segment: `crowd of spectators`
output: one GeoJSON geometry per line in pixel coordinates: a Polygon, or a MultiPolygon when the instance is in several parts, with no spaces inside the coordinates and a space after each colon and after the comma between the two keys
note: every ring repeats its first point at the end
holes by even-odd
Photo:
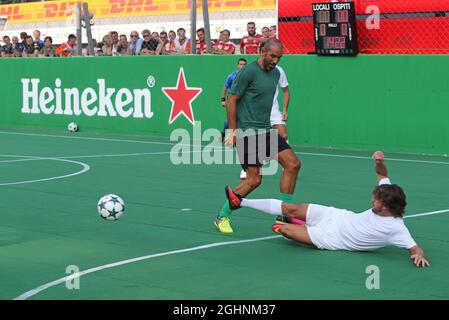
{"type": "MultiPolygon", "coordinates": [[[[190,40],[187,36],[185,28],[180,28],[175,31],[150,32],[147,28],[141,32],[141,37],[138,31],[132,31],[129,36],[124,34],[119,35],[117,31],[111,31],[98,42],[93,38],[94,56],[159,55],[179,55],[191,53],[190,40]]],[[[51,37],[47,36],[42,41],[40,30],[35,30],[32,36],[24,32],[20,33],[20,39],[15,36],[11,38],[6,35],[2,38],[3,44],[0,48],[1,57],[65,57],[77,55],[77,40],[75,34],[70,34],[66,42],[55,46],[51,37]]],[[[226,29],[221,31],[219,38],[215,41],[211,41],[211,47],[208,51],[205,39],[205,31],[202,27],[195,32],[197,36],[195,54],[236,54],[236,43],[231,40],[231,32],[226,29]]],[[[272,38],[276,38],[276,26],[263,27],[260,34],[256,34],[256,24],[250,21],[247,25],[247,33],[239,42],[239,52],[243,54],[257,54],[262,43],[272,38]]],[[[88,55],[87,46],[83,44],[82,55],[88,55]]]]}

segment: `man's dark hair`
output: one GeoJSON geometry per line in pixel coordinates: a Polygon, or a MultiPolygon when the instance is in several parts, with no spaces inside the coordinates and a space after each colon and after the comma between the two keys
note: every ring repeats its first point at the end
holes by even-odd
{"type": "Polygon", "coordinates": [[[75,39],[76,39],[76,36],[74,34],[70,34],[68,37],[68,40],[75,39]]]}
{"type": "Polygon", "coordinates": [[[52,37],[50,36],[46,36],[44,40],[44,42],[48,39],[52,44],[53,42],[52,37]]]}
{"type": "Polygon", "coordinates": [[[8,39],[9,39],[11,38],[7,35],[6,34],[3,38],[3,40],[8,39]]]}
{"type": "Polygon", "coordinates": [[[183,28],[181,27],[177,29],[177,33],[178,32],[181,30],[183,30],[185,32],[187,31],[183,28]]]}
{"type": "Polygon", "coordinates": [[[165,31],[161,31],[159,35],[161,36],[162,35],[167,35],[167,32],[165,31]]]}
{"type": "Polygon", "coordinates": [[[283,48],[283,45],[279,40],[275,39],[270,39],[262,43],[261,48],[261,49],[263,48],[268,51],[272,48],[274,47],[283,48]]]}
{"type": "Polygon", "coordinates": [[[205,29],[204,28],[200,28],[196,31],[198,32],[196,33],[201,32],[205,33],[205,29]]]}
{"type": "Polygon", "coordinates": [[[247,25],[254,25],[255,27],[255,22],[248,22],[247,25]]]}
{"type": "Polygon", "coordinates": [[[244,58],[240,58],[238,61],[239,64],[241,61],[245,61],[243,62],[247,63],[247,60],[244,58]]]}
{"type": "Polygon", "coordinates": [[[402,188],[395,184],[386,184],[377,186],[374,190],[373,195],[376,200],[381,201],[384,206],[389,210],[394,217],[403,217],[405,210],[406,204],[406,196],[402,188]]]}
{"type": "Polygon", "coordinates": [[[25,32],[21,32],[20,35],[21,40],[22,39],[26,39],[27,35],[27,33],[25,32]]]}

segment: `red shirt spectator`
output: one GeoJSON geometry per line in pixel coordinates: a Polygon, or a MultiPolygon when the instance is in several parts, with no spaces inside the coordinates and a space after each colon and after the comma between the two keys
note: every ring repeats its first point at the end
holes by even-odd
{"type": "Polygon", "coordinates": [[[261,42],[259,39],[262,39],[262,35],[256,34],[253,36],[245,35],[241,40],[240,46],[240,50],[242,54],[257,54],[259,53],[259,49],[261,42]]]}
{"type": "MultiPolygon", "coordinates": [[[[208,53],[207,50],[206,42],[205,41],[203,42],[197,41],[196,46],[197,54],[206,54],[208,53]]],[[[211,47],[213,47],[215,46],[215,42],[211,41],[211,47]]]]}
{"type": "Polygon", "coordinates": [[[67,42],[60,45],[55,51],[55,55],[59,56],[64,57],[72,56],[74,53],[74,51],[76,43],[76,36],[72,34],[70,34],[67,42]]]}
{"type": "Polygon", "coordinates": [[[240,53],[245,54],[258,54],[259,52],[260,43],[262,42],[262,35],[256,34],[256,27],[254,22],[248,22],[247,27],[248,35],[244,36],[241,40],[240,45],[240,53]]]}
{"type": "Polygon", "coordinates": [[[230,41],[224,42],[225,41],[220,41],[219,43],[215,45],[215,47],[219,54],[234,54],[235,52],[235,45],[234,43],[230,41]]]}
{"type": "MultiPolygon", "coordinates": [[[[201,28],[197,30],[198,41],[196,43],[196,53],[199,54],[207,54],[207,48],[205,38],[205,32],[204,28],[201,28]]],[[[215,44],[212,40],[211,42],[211,46],[212,48],[215,44]]]]}
{"type": "Polygon", "coordinates": [[[215,44],[213,48],[213,52],[217,54],[234,54],[235,52],[235,44],[229,40],[230,36],[230,31],[228,30],[224,30],[220,32],[220,38],[219,42],[215,44]]]}

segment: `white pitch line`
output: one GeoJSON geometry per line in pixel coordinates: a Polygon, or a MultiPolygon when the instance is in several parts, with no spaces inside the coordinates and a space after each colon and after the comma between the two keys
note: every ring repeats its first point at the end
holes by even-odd
{"type": "MultiPolygon", "coordinates": [[[[47,289],[82,276],[88,274],[103,270],[112,268],[144,260],[147,260],[159,257],[189,252],[203,250],[215,247],[260,241],[278,238],[283,236],[269,236],[271,237],[266,237],[235,241],[213,243],[190,248],[171,251],[139,257],[100,266],[88,269],[79,273],[73,274],[45,284],[24,293],[14,299],[15,300],[25,300],[47,289]]],[[[449,212],[449,208],[444,210],[442,210],[406,216],[405,218],[409,218],[439,214],[449,212]]]]}
{"type": "Polygon", "coordinates": [[[237,244],[247,243],[278,238],[283,236],[271,236],[265,237],[252,239],[235,241],[221,242],[198,246],[190,248],[171,251],[144,256],[126,260],[120,261],[114,263],[108,264],[93,268],[74,274],[59,279],[43,285],[38,287],[23,294],[13,300],[25,300],[35,295],[36,294],[49,288],[71,280],[75,278],[79,278],[84,275],[96,272],[102,270],[112,268],[119,266],[163,256],[178,254],[188,252],[196,251],[222,246],[237,244]]]}
{"type": "Polygon", "coordinates": [[[74,163],[79,165],[82,166],[82,170],[69,174],[65,175],[39,179],[22,181],[6,183],[0,183],[0,186],[16,185],[34,183],[54,180],[67,178],[83,174],[88,171],[90,170],[90,166],[87,164],[82,162],[70,160],[63,159],[49,158],[34,158],[31,160],[48,160],[65,162],[74,163]]]}
{"type": "MultiPolygon", "coordinates": [[[[39,157],[23,155],[6,155],[0,154],[0,158],[3,157],[20,157],[25,159],[5,160],[0,160],[0,163],[10,163],[28,161],[44,160],[53,159],[69,159],[90,158],[113,157],[141,156],[148,155],[158,155],[171,154],[171,151],[166,151],[162,152],[156,152],[138,153],[116,154],[106,154],[90,155],[68,156],[59,156],[43,157],[39,157]]],[[[189,150],[185,153],[202,153],[202,150],[194,151],[189,150]]],[[[217,148],[217,151],[233,151],[231,150],[221,149],[217,148]]]]}
{"type": "MultiPolygon", "coordinates": [[[[320,153],[295,152],[297,153],[295,154],[304,155],[318,156],[327,157],[348,158],[357,159],[365,159],[372,160],[372,158],[367,156],[357,156],[343,155],[320,153]]],[[[449,162],[439,161],[433,161],[421,160],[409,159],[387,158],[384,159],[389,161],[408,162],[417,163],[436,164],[440,164],[449,165],[449,162]]]]}
{"type": "Polygon", "coordinates": [[[146,144],[165,145],[172,145],[189,146],[192,144],[179,144],[176,142],[157,142],[153,141],[133,140],[123,139],[101,138],[90,137],[74,136],[55,135],[43,134],[26,133],[12,132],[8,132],[0,131],[0,134],[15,135],[31,136],[42,137],[61,138],[66,139],[91,140],[96,141],[117,142],[134,143],[146,144]]]}
{"type": "Polygon", "coordinates": [[[446,209],[444,210],[435,211],[431,212],[418,214],[412,215],[408,215],[404,216],[404,220],[406,218],[410,218],[424,216],[433,215],[443,213],[449,212],[449,209],[446,209]]]}
{"type": "MultiPolygon", "coordinates": [[[[166,145],[192,146],[192,144],[179,144],[176,142],[159,142],[149,141],[135,140],[123,139],[101,138],[90,137],[70,136],[55,135],[43,134],[25,133],[15,132],[8,132],[0,131],[0,134],[19,135],[29,136],[44,137],[60,138],[67,139],[74,139],[104,141],[116,142],[135,143],[147,144],[166,145]]],[[[296,152],[296,154],[303,155],[321,156],[328,157],[355,158],[353,159],[371,159],[371,157],[363,156],[336,155],[320,153],[296,152]]],[[[386,160],[394,161],[409,162],[419,163],[438,164],[442,164],[449,165],[449,162],[437,161],[416,160],[412,159],[408,160],[404,159],[386,158],[386,160]]]]}

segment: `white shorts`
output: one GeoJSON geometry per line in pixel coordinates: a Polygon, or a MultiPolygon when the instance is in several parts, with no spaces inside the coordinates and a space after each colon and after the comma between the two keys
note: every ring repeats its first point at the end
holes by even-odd
{"type": "Polygon", "coordinates": [[[342,209],[314,204],[309,204],[309,206],[306,215],[306,220],[307,230],[313,244],[320,249],[335,250],[339,250],[343,248],[338,230],[338,221],[345,216],[348,211],[342,209]]]}
{"type": "Polygon", "coordinates": [[[282,113],[280,111],[279,106],[280,105],[277,104],[273,105],[270,118],[271,126],[276,125],[286,125],[285,121],[283,121],[282,113]]]}

